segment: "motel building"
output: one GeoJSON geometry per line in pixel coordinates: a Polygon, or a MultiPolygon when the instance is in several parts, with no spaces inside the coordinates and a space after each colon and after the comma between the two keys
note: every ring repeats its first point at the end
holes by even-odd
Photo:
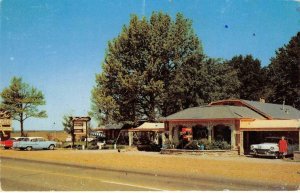
{"type": "Polygon", "coordinates": [[[4,141],[10,138],[10,135],[12,131],[12,120],[10,115],[7,111],[1,110],[0,111],[0,141],[4,141]]]}
{"type": "Polygon", "coordinates": [[[199,140],[203,138],[209,139],[207,141],[218,140],[225,141],[231,144],[231,150],[235,151],[241,155],[249,154],[251,144],[259,143],[263,141],[264,137],[273,136],[279,137],[284,136],[290,138],[300,146],[300,111],[288,105],[265,103],[264,100],[258,101],[252,101],[237,99],[230,99],[213,102],[206,106],[195,107],[189,108],[166,117],[162,119],[165,125],[165,129],[169,134],[169,140],[175,144],[179,142],[180,133],[183,128],[192,128],[192,136],[193,140],[199,140]]]}

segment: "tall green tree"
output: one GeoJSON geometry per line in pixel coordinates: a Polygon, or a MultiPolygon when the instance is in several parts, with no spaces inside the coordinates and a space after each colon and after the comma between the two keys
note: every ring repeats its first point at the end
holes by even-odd
{"type": "Polygon", "coordinates": [[[271,58],[271,62],[269,66],[268,66],[269,88],[271,90],[270,95],[268,99],[270,102],[279,103],[283,103],[284,100],[286,105],[287,104],[294,106],[299,109],[300,107],[300,31],[293,37],[292,37],[288,44],[283,46],[276,51],[276,57],[271,58]]]}
{"type": "Polygon", "coordinates": [[[92,111],[103,123],[124,121],[129,120],[134,123],[141,119],[146,119],[150,121],[154,121],[160,116],[168,112],[162,110],[174,104],[168,102],[173,95],[168,94],[172,83],[174,88],[176,83],[171,81],[175,76],[177,69],[187,61],[189,57],[196,54],[203,55],[201,44],[193,31],[191,21],[187,19],[181,14],[178,14],[173,22],[169,15],[160,13],[153,13],[149,21],[145,18],[139,19],[136,15],[132,15],[129,25],[123,27],[122,31],[118,37],[108,43],[108,47],[104,61],[102,65],[103,72],[96,77],[96,86],[92,92],[92,111]]]}
{"type": "Polygon", "coordinates": [[[265,79],[265,74],[262,69],[260,61],[258,59],[254,59],[252,55],[248,55],[244,56],[240,55],[239,56],[235,56],[230,60],[228,62],[229,66],[233,67],[237,72],[237,75],[240,82],[241,83],[239,91],[239,98],[249,100],[258,100],[261,98],[259,97],[264,97],[264,92],[266,84],[265,79]]]}
{"type": "Polygon", "coordinates": [[[210,59],[204,55],[201,43],[199,39],[194,32],[192,26],[192,21],[186,18],[181,13],[177,14],[173,21],[169,15],[159,12],[154,12],[148,21],[144,16],[141,20],[135,14],[131,18],[128,26],[124,26],[119,36],[108,43],[105,59],[102,65],[102,72],[96,76],[96,85],[92,91],[92,114],[98,118],[102,124],[114,122],[127,122],[136,123],[141,119],[145,119],[149,121],[156,121],[159,117],[169,115],[182,109],[207,103],[212,99],[219,98],[223,96],[232,96],[231,90],[237,87],[231,84],[236,77],[235,71],[231,68],[219,61],[210,59]],[[228,76],[219,70],[224,70],[230,74],[228,76]],[[210,94],[210,90],[213,90],[212,94],[210,94]]]}
{"type": "Polygon", "coordinates": [[[241,84],[238,78],[238,74],[236,70],[220,59],[216,59],[211,58],[206,61],[206,66],[208,73],[208,77],[204,80],[206,80],[206,83],[204,91],[203,91],[205,95],[204,94],[205,103],[211,102],[213,101],[226,99],[231,98],[238,98],[239,93],[238,91],[240,90],[241,84]]]}
{"type": "Polygon", "coordinates": [[[21,136],[24,136],[24,121],[30,117],[41,118],[46,118],[47,116],[46,111],[38,109],[38,106],[46,104],[43,93],[35,88],[23,82],[21,78],[13,77],[11,81],[10,86],[6,88],[1,92],[2,102],[1,107],[11,113],[13,119],[19,121],[21,130],[21,136]]]}

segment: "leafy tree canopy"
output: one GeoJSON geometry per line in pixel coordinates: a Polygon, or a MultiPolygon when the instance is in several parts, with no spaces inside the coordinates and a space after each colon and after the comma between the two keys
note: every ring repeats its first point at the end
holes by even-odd
{"type": "Polygon", "coordinates": [[[228,61],[228,65],[234,68],[237,72],[238,78],[241,83],[239,91],[239,98],[249,100],[258,100],[262,97],[264,97],[264,93],[263,92],[265,88],[265,76],[264,71],[261,67],[261,64],[259,60],[252,57],[252,55],[248,55],[244,56],[240,55],[239,56],[235,56],[230,60],[228,61]]]}
{"type": "Polygon", "coordinates": [[[92,114],[97,117],[102,124],[127,121],[134,123],[141,119],[145,119],[149,121],[155,121],[161,116],[166,116],[179,110],[208,102],[212,99],[232,95],[232,91],[237,87],[231,84],[237,81],[237,77],[234,69],[231,73],[229,66],[215,60],[209,59],[204,55],[200,41],[192,29],[192,22],[179,13],[173,21],[170,16],[161,12],[158,13],[154,12],[148,21],[145,17],[140,20],[136,15],[132,15],[130,22],[128,26],[124,26],[119,36],[108,43],[105,59],[102,65],[102,72],[96,76],[96,85],[92,91],[92,114]],[[230,71],[228,75],[220,70],[230,71]],[[210,88],[214,91],[210,95],[210,88]]]}
{"type": "Polygon", "coordinates": [[[284,100],[286,104],[292,105],[299,109],[300,107],[300,31],[295,35],[297,36],[292,37],[288,44],[280,48],[276,52],[276,56],[271,59],[271,63],[268,67],[269,89],[271,91],[269,97],[269,101],[275,103],[283,103],[284,100]]]}

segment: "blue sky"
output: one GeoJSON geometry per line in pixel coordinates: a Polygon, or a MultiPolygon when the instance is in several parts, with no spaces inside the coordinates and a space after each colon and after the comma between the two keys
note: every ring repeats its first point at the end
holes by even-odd
{"type": "MultiPolygon", "coordinates": [[[[61,120],[63,115],[71,113],[77,116],[85,116],[90,109],[90,102],[91,90],[95,84],[95,74],[101,72],[101,67],[108,41],[117,36],[121,30],[122,26],[129,24],[130,14],[149,17],[153,11],[162,11],[169,14],[173,17],[180,12],[193,21],[193,28],[202,42],[205,53],[211,57],[229,59],[236,55],[241,55],[251,54],[262,62],[263,66],[268,65],[269,59],[275,55],[275,50],[287,43],[300,29],[300,1],[277,0],[157,0],[37,0],[0,0],[0,90],[8,86],[13,76],[23,77],[23,81],[37,88],[44,93],[48,105],[40,107],[48,112],[48,119],[28,119],[25,123],[25,130],[62,130],[61,120]]],[[[14,129],[19,131],[19,122],[14,122],[14,129]]]]}

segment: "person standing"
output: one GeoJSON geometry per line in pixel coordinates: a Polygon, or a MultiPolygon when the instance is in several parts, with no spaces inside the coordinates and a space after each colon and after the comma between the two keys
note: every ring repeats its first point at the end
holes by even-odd
{"type": "Polygon", "coordinates": [[[279,154],[283,157],[281,158],[285,159],[285,155],[287,155],[288,146],[287,141],[286,141],[284,136],[282,136],[281,140],[280,140],[278,145],[279,147],[279,154]]]}

